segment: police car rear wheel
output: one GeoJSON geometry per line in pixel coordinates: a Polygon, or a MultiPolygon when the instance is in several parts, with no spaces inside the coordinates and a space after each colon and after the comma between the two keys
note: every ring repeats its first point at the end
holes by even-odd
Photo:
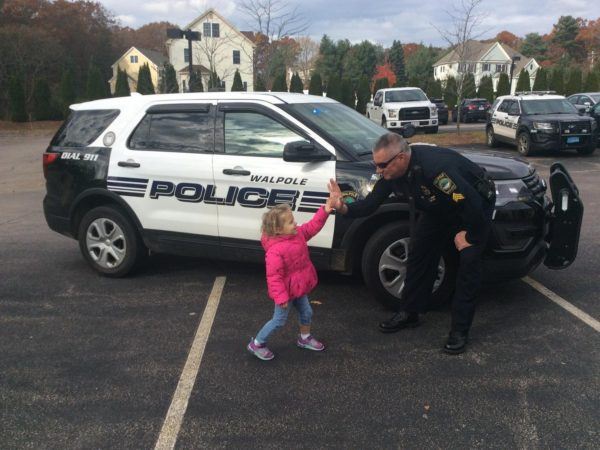
{"type": "MultiPolygon", "coordinates": [[[[375,295],[378,301],[388,308],[397,309],[402,307],[401,296],[404,285],[408,253],[409,235],[409,228],[407,224],[401,223],[394,223],[386,226],[377,231],[368,241],[363,253],[362,266],[363,276],[367,285],[375,295]]],[[[454,289],[456,270],[456,261],[449,252],[445,252],[440,261],[430,304],[431,308],[439,307],[446,303],[450,298],[454,289]]]]}
{"type": "Polygon", "coordinates": [[[124,213],[115,207],[103,206],[92,209],[86,213],[81,221],[78,235],[81,252],[88,263],[97,271],[109,277],[122,277],[131,271],[147,253],[143,244],[134,227],[124,213]]]}
{"type": "Polygon", "coordinates": [[[495,137],[493,127],[491,127],[491,126],[487,128],[486,134],[487,140],[486,138],[487,144],[488,146],[493,148],[498,146],[498,142],[495,137]]]}
{"type": "Polygon", "coordinates": [[[517,141],[517,147],[518,151],[522,156],[526,156],[531,155],[532,151],[531,150],[530,137],[528,133],[527,132],[523,132],[519,134],[517,141]]]}

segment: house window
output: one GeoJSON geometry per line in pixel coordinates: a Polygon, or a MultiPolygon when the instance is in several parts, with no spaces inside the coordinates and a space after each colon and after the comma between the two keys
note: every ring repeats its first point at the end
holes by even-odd
{"type": "Polygon", "coordinates": [[[441,66],[440,69],[441,73],[444,73],[445,71],[445,66],[441,66]]]}
{"type": "Polygon", "coordinates": [[[482,64],[482,71],[487,72],[485,71],[490,71],[491,66],[488,62],[487,64],[482,64]]]}
{"type": "Polygon", "coordinates": [[[233,50],[233,64],[240,64],[240,51],[238,50],[233,50]]]}
{"type": "Polygon", "coordinates": [[[221,82],[221,87],[224,91],[226,88],[226,83],[223,79],[221,82]]]}
{"type": "Polygon", "coordinates": [[[203,27],[203,33],[205,37],[211,37],[216,38],[220,36],[220,34],[219,23],[204,22],[203,27]]]}
{"type": "Polygon", "coordinates": [[[459,63],[458,66],[458,72],[460,73],[464,73],[466,70],[466,63],[459,63]]]}
{"type": "Polygon", "coordinates": [[[131,63],[135,64],[138,63],[138,56],[136,55],[130,55],[130,63],[131,63]]]}
{"type": "Polygon", "coordinates": [[[506,65],[504,64],[496,64],[496,72],[500,72],[502,73],[506,72],[506,65]]]}
{"type": "Polygon", "coordinates": [[[474,63],[473,65],[472,63],[467,65],[467,72],[472,73],[474,73],[474,63]]]}
{"type": "Polygon", "coordinates": [[[185,48],[184,51],[184,61],[185,63],[189,63],[190,59],[189,50],[189,48],[185,48]]]}
{"type": "Polygon", "coordinates": [[[243,90],[246,91],[247,91],[248,87],[247,83],[245,80],[243,83],[243,90]]]}

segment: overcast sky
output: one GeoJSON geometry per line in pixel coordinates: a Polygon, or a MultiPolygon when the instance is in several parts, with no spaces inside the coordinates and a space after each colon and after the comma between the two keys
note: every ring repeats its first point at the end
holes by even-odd
{"type": "MultiPolygon", "coordinates": [[[[450,29],[451,23],[447,12],[455,2],[440,0],[287,0],[281,0],[292,8],[297,6],[299,11],[307,20],[309,27],[305,33],[318,41],[325,33],[335,40],[348,38],[352,43],[367,40],[389,47],[394,39],[400,39],[403,43],[418,42],[440,46],[447,46],[435,27],[443,30],[450,29]]],[[[479,10],[486,15],[480,30],[482,39],[492,37],[502,30],[508,30],[519,36],[532,32],[548,33],[561,15],[570,15],[587,19],[596,19],[600,17],[600,0],[483,0],[479,10]]],[[[254,24],[240,12],[238,6],[242,0],[147,0],[143,2],[132,0],[99,0],[102,4],[118,18],[121,24],[137,28],[147,23],[159,21],[168,21],[183,27],[211,6],[241,30],[253,30],[254,24]]]]}

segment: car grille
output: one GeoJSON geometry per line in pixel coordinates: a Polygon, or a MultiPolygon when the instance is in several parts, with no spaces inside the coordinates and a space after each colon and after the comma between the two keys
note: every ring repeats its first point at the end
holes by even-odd
{"type": "Polygon", "coordinates": [[[587,121],[580,121],[576,122],[560,122],[559,125],[561,134],[589,134],[591,131],[591,124],[587,121]]]}
{"type": "Polygon", "coordinates": [[[537,199],[543,202],[543,198],[545,194],[547,188],[546,184],[543,179],[540,178],[538,174],[534,171],[529,175],[523,178],[522,179],[528,188],[537,199]]]}
{"type": "Polygon", "coordinates": [[[430,115],[430,109],[427,107],[420,107],[418,108],[409,108],[401,109],[399,113],[399,120],[416,120],[429,119],[430,115]]]}

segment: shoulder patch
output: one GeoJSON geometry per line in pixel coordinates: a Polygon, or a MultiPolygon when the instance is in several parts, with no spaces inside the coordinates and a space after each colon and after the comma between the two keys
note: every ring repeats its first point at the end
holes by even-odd
{"type": "Polygon", "coordinates": [[[448,195],[452,194],[456,189],[457,186],[445,172],[441,172],[441,173],[437,175],[433,182],[434,185],[443,192],[448,195]]]}

